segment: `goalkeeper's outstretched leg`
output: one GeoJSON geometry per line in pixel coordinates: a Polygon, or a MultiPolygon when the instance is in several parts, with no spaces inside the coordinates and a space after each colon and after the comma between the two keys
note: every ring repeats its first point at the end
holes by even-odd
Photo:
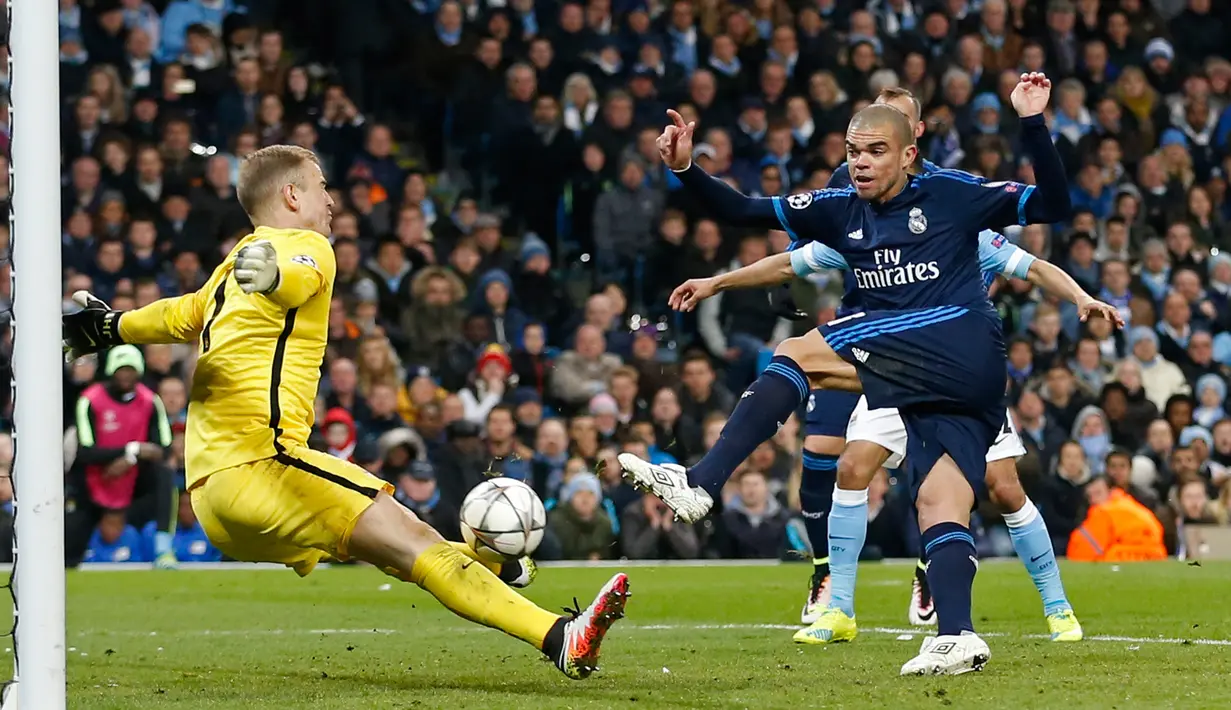
{"type": "Polygon", "coordinates": [[[600,646],[609,627],[623,616],[624,606],[630,593],[627,576],[620,572],[607,582],[587,610],[572,610],[572,616],[562,616],[546,611],[518,594],[488,569],[444,541],[440,534],[386,494],[381,493],[359,518],[349,539],[348,555],[370,563],[394,577],[420,586],[453,612],[464,618],[505,632],[530,644],[548,656],[564,674],[573,679],[584,679],[596,670],[600,646]]]}

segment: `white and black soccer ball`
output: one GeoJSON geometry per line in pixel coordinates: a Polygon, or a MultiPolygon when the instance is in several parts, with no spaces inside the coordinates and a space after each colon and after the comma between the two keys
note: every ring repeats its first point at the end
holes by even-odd
{"type": "Polygon", "coordinates": [[[504,477],[499,477],[484,481],[469,492],[462,503],[460,514],[461,531],[465,541],[483,559],[498,562],[530,555],[536,550],[542,539],[547,520],[546,512],[543,503],[531,487],[520,481],[504,477]]]}

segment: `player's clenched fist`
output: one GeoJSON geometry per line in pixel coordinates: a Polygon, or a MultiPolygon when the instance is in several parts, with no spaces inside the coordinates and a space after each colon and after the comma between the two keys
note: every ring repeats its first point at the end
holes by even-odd
{"type": "Polygon", "coordinates": [[[681,171],[687,169],[691,163],[691,157],[693,145],[693,133],[696,126],[695,122],[686,124],[680,114],[674,110],[668,110],[667,114],[672,119],[672,125],[667,126],[656,142],[662,161],[672,170],[681,171]]]}
{"type": "Polygon", "coordinates": [[[235,257],[234,274],[236,281],[245,293],[269,293],[277,288],[280,277],[276,252],[272,244],[266,240],[258,240],[242,248],[235,257]]]}

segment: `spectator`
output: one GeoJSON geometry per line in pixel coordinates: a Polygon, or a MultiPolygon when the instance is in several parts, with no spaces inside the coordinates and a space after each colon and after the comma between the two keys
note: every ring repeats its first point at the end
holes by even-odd
{"type": "Polygon", "coordinates": [[[578,331],[574,350],[564,352],[554,367],[552,382],[555,396],[568,406],[577,407],[588,402],[592,396],[605,390],[607,381],[621,362],[616,356],[603,352],[605,345],[602,333],[594,325],[583,325],[578,331]]]}
{"type": "Polygon", "coordinates": [[[619,167],[619,183],[599,196],[595,204],[594,225],[594,239],[598,254],[600,271],[608,275],[617,275],[630,269],[640,254],[646,253],[653,243],[654,229],[663,206],[662,196],[644,184],[646,169],[639,158],[629,156],[619,167]]]}
{"type": "Polygon", "coordinates": [[[680,404],[683,416],[687,417],[696,423],[702,421],[711,413],[729,414],[734,407],[736,398],[725,386],[716,381],[715,373],[709,357],[703,353],[697,352],[684,357],[681,369],[681,379],[683,386],[680,392],[680,404]]]}
{"type": "MultiPolygon", "coordinates": [[[[1185,428],[1178,438],[1179,447],[1188,449],[1194,457],[1195,473],[1203,479],[1207,484],[1208,493],[1211,498],[1216,498],[1219,494],[1222,487],[1231,476],[1231,472],[1219,464],[1211,460],[1209,456],[1214,444],[1212,435],[1207,429],[1193,425],[1185,428]]],[[[1175,473],[1177,480],[1193,471],[1181,471],[1177,469],[1175,473]]]]}
{"type": "Polygon", "coordinates": [[[1066,364],[1056,363],[1047,370],[1045,386],[1041,388],[1039,393],[1046,403],[1048,414],[1062,430],[1071,430],[1080,411],[1091,402],[1087,393],[1081,390],[1075,377],[1066,364]]]}
{"type": "Polygon", "coordinates": [[[339,407],[347,411],[355,421],[365,421],[370,418],[370,410],[366,400],[359,390],[358,370],[353,361],[341,357],[336,359],[330,364],[329,373],[329,393],[326,398],[326,407],[339,407]]]}
{"type": "Polygon", "coordinates": [[[508,274],[500,269],[493,269],[482,276],[477,284],[475,294],[479,298],[473,310],[486,316],[493,325],[495,341],[507,349],[516,341],[518,334],[522,333],[528,322],[527,316],[518,308],[511,303],[513,284],[508,274]]]}
{"type": "Polygon", "coordinates": [[[1111,487],[1107,479],[1099,476],[1086,484],[1085,491],[1090,507],[1085,519],[1070,538],[1067,555],[1071,560],[1116,562],[1158,560],[1167,557],[1163,541],[1163,527],[1153,513],[1120,489],[1111,487]]]}
{"type": "Polygon", "coordinates": [[[1176,364],[1165,360],[1159,353],[1159,337],[1155,332],[1139,325],[1130,331],[1129,339],[1132,356],[1127,362],[1133,362],[1140,368],[1142,384],[1147,398],[1158,407],[1163,407],[1172,395],[1189,393],[1190,389],[1182,372],[1176,364]]]}
{"type": "Polygon", "coordinates": [[[174,566],[172,493],[173,477],[165,462],[171,445],[170,428],[161,400],[139,381],[145,370],[144,358],[134,345],[113,347],[107,354],[104,370],[106,380],[86,388],[78,401],[75,418],[77,446],[70,468],[66,496],[73,501],[74,514],[67,518],[66,558],[70,567],[91,558],[90,549],[112,561],[159,561],[160,566],[174,566]],[[140,550],[140,534],[128,522],[130,509],[138,527],[148,521],[155,522],[158,532],[156,555],[147,559],[140,550]]]}
{"type": "Polygon", "coordinates": [[[612,522],[600,504],[602,492],[600,482],[593,474],[587,472],[574,475],[563,488],[557,506],[549,513],[549,527],[560,543],[563,559],[586,560],[599,560],[609,558],[616,540],[612,527],[612,522]]]}
{"type": "Polygon", "coordinates": [[[434,371],[439,371],[444,362],[443,353],[452,345],[458,343],[464,315],[461,304],[465,296],[465,288],[460,279],[444,268],[432,266],[421,270],[411,281],[412,300],[409,307],[403,311],[400,320],[402,331],[405,337],[404,356],[409,363],[426,366],[434,371]]]}
{"type": "Polygon", "coordinates": [[[257,124],[261,104],[260,86],[261,74],[259,64],[254,60],[242,60],[236,65],[234,73],[234,89],[227,92],[219,99],[217,114],[217,141],[224,145],[230,145],[241,129],[257,124]]]}
{"type": "Polygon", "coordinates": [[[334,457],[353,461],[353,455],[358,440],[357,429],[354,419],[348,411],[340,407],[335,407],[327,411],[322,423],[323,432],[327,446],[327,453],[334,457]]]}
{"type": "Polygon", "coordinates": [[[188,28],[193,25],[200,24],[210,28],[215,34],[220,33],[225,18],[236,10],[232,0],[173,0],[164,11],[162,27],[162,41],[159,56],[165,62],[177,60],[185,45],[185,36],[188,28]]]}
{"type": "MultiPolygon", "coordinates": [[[[713,354],[727,362],[727,386],[733,391],[741,391],[756,376],[754,371],[759,351],[770,343],[778,342],[789,336],[789,323],[776,315],[776,311],[763,290],[744,290],[721,293],[703,302],[698,310],[698,326],[702,339],[713,354]]],[[[764,238],[753,236],[740,241],[738,257],[730,263],[728,270],[733,270],[765,258],[768,254],[768,244],[764,238]]]]}
{"type": "Polygon", "coordinates": [[[616,417],[621,427],[627,427],[636,419],[642,419],[648,412],[648,404],[639,396],[639,383],[640,375],[634,368],[624,365],[614,371],[608,384],[608,389],[616,403],[616,417]]]}
{"type": "Polygon", "coordinates": [[[1105,457],[1104,469],[1109,482],[1113,486],[1128,493],[1135,500],[1146,508],[1152,511],[1157,509],[1159,500],[1153,491],[1135,484],[1132,479],[1132,458],[1126,450],[1114,449],[1105,457]]]}
{"type": "Polygon", "coordinates": [[[403,369],[389,341],[383,336],[373,335],[364,337],[359,346],[358,375],[360,391],[365,398],[371,399],[373,387],[384,384],[396,393],[399,409],[406,407],[406,395],[403,369]]]}
{"type": "Polygon", "coordinates": [[[384,464],[385,476],[396,484],[395,497],[421,520],[426,522],[448,539],[457,541],[461,537],[458,511],[442,498],[436,483],[434,468],[427,460],[414,458],[402,462],[407,455],[405,446],[395,446],[386,454],[384,464]]]}
{"type": "Polygon", "coordinates": [[[552,329],[558,328],[570,317],[568,299],[557,276],[551,272],[551,256],[547,245],[534,234],[527,234],[523,239],[519,254],[520,266],[513,278],[513,290],[523,311],[528,319],[541,323],[552,329]]]}
{"type": "Polygon", "coordinates": [[[1158,353],[1165,359],[1175,364],[1188,364],[1186,352],[1192,333],[1190,322],[1192,312],[1186,298],[1177,291],[1172,291],[1163,299],[1162,318],[1156,327],[1159,335],[1158,353]]]}
{"type": "Polygon", "coordinates": [[[509,382],[513,374],[512,362],[509,357],[499,345],[493,344],[487,347],[479,358],[467,386],[460,390],[459,394],[465,410],[464,418],[477,424],[483,424],[494,406],[502,402],[517,383],[516,379],[509,382]]]}
{"type": "Polygon", "coordinates": [[[1139,390],[1138,399],[1131,399],[1127,387],[1118,382],[1109,382],[1101,391],[1099,405],[1106,415],[1110,428],[1112,443],[1118,446],[1133,447],[1144,438],[1146,427],[1158,414],[1152,403],[1144,399],[1139,390]]]}
{"type": "Polygon", "coordinates": [[[510,402],[516,421],[516,436],[520,443],[530,448],[534,447],[537,430],[545,418],[544,406],[540,396],[534,391],[528,388],[520,387],[513,392],[510,402]]]}
{"type": "Polygon", "coordinates": [[[369,406],[369,412],[367,417],[359,422],[364,438],[375,439],[392,430],[405,427],[406,423],[401,418],[398,412],[398,395],[399,389],[392,384],[385,382],[374,382],[366,396],[369,406]]]}
{"type": "Polygon", "coordinates": [[[93,531],[84,551],[83,561],[95,563],[114,563],[149,562],[141,536],[137,529],[128,523],[124,510],[107,510],[100,515],[97,528],[93,531]]]}
{"type": "Polygon", "coordinates": [[[725,556],[739,558],[775,558],[782,555],[787,546],[786,533],[788,513],[776,499],[770,495],[765,474],[756,470],[747,470],[738,479],[738,493],[722,513],[723,524],[727,531],[728,538],[725,556]]]}
{"type": "Polygon", "coordinates": [[[1178,483],[1175,489],[1174,499],[1171,504],[1176,518],[1177,526],[1181,528],[1186,525],[1226,525],[1226,512],[1208,497],[1205,482],[1199,479],[1189,478],[1178,483]]]}
{"type": "Polygon", "coordinates": [[[1079,525],[1085,504],[1084,485],[1093,478],[1083,450],[1079,443],[1069,440],[1062,445],[1053,465],[1053,474],[1043,480],[1042,497],[1044,504],[1040,507],[1057,550],[1066,549],[1071,535],[1079,525]]]}
{"type": "Polygon", "coordinates": [[[1226,400],[1227,390],[1226,382],[1219,376],[1215,374],[1207,374],[1197,380],[1195,390],[1199,405],[1193,412],[1194,420],[1200,425],[1211,430],[1215,424],[1227,416],[1223,405],[1226,400]]]}
{"type": "Polygon", "coordinates": [[[458,391],[465,383],[471,373],[477,365],[478,359],[485,347],[492,339],[492,330],[490,322],[484,315],[471,313],[465,317],[462,324],[460,340],[453,336],[442,354],[439,372],[442,386],[452,392],[458,391]]]}
{"type": "Polygon", "coordinates": [[[539,426],[535,437],[533,458],[531,464],[533,479],[533,486],[543,499],[558,497],[560,487],[564,482],[565,466],[569,458],[568,453],[569,438],[564,423],[558,419],[546,419],[539,426]]]}
{"type": "Polygon", "coordinates": [[[1101,475],[1103,471],[1103,465],[1105,457],[1111,450],[1112,444],[1108,421],[1106,415],[1098,407],[1091,405],[1082,409],[1078,414],[1073,425],[1072,438],[1080,444],[1091,472],[1095,475],[1101,475]]]}
{"type": "Polygon", "coordinates": [[[692,559],[699,556],[700,544],[696,531],[692,525],[674,521],[674,516],[656,496],[645,495],[625,509],[622,516],[622,548],[625,555],[631,559],[692,559]]]}

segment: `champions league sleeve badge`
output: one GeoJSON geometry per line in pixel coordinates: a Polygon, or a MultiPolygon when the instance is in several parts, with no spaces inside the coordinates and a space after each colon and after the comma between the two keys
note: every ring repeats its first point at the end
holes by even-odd
{"type": "Polygon", "coordinates": [[[788,205],[794,209],[801,210],[809,206],[813,201],[813,195],[810,191],[791,195],[786,198],[788,205]]]}
{"type": "Polygon", "coordinates": [[[911,232],[916,235],[921,234],[926,230],[928,224],[927,219],[920,207],[915,207],[910,210],[908,217],[908,227],[911,232]]]}

